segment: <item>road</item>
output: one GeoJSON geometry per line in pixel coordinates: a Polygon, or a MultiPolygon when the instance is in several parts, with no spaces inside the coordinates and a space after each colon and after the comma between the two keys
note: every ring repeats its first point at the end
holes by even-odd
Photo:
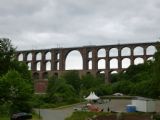
{"type": "MultiPolygon", "coordinates": [[[[73,108],[71,107],[63,109],[61,109],[53,110],[55,109],[40,109],[40,115],[41,115],[43,119],[41,120],[63,120],[67,117],[71,115],[73,112],[73,108]]],[[[35,110],[37,111],[38,114],[39,112],[39,110],[35,110]]]]}
{"type": "MultiPolygon", "coordinates": [[[[43,119],[41,120],[65,120],[65,118],[69,116],[73,113],[74,109],[73,109],[74,107],[81,108],[79,107],[84,106],[84,104],[80,104],[82,105],[75,105],[71,107],[60,109],[40,109],[40,115],[41,115],[43,119]]],[[[110,101],[109,106],[110,110],[115,111],[123,112],[126,111],[125,106],[129,104],[131,104],[131,100],[128,100],[121,99],[117,100],[111,100],[111,103],[110,101]]],[[[160,101],[156,101],[156,112],[160,112],[160,101]]],[[[104,111],[107,111],[108,105],[106,104],[99,104],[98,106],[104,109],[104,111]]],[[[37,114],[38,113],[38,109],[36,109],[37,114]]]]}

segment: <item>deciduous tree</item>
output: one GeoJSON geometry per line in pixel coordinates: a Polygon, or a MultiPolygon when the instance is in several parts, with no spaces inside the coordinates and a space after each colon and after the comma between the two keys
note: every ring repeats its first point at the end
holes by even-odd
{"type": "Polygon", "coordinates": [[[11,40],[4,38],[0,38],[0,76],[6,73],[7,73],[8,69],[10,69],[10,65],[11,63],[15,58],[14,54],[15,50],[16,49],[12,46],[11,41],[11,40]]]}
{"type": "Polygon", "coordinates": [[[0,79],[0,100],[4,105],[4,103],[9,105],[10,106],[9,108],[11,113],[16,112],[23,112],[21,111],[27,112],[31,110],[31,106],[30,102],[31,96],[32,98],[33,90],[31,84],[30,84],[24,79],[21,76],[17,71],[10,71],[2,77],[0,79]]]}

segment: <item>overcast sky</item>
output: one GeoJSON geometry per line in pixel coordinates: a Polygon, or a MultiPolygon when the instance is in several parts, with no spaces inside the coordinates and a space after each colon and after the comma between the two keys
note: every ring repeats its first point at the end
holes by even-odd
{"type": "Polygon", "coordinates": [[[0,37],[6,37],[12,40],[13,44],[18,47],[19,50],[49,48],[64,47],[68,47],[90,45],[104,45],[121,43],[146,42],[152,42],[157,41],[160,36],[160,0],[0,0],[0,37]]]}

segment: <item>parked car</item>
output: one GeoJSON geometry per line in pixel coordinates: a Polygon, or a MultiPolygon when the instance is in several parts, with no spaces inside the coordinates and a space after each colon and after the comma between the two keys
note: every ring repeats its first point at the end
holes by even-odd
{"type": "Polygon", "coordinates": [[[27,120],[32,119],[32,114],[23,112],[14,114],[11,116],[11,120],[27,120]]]}

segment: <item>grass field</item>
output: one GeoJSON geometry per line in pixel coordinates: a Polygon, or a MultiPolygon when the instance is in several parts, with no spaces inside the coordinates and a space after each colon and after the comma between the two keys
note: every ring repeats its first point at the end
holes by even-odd
{"type": "Polygon", "coordinates": [[[101,112],[97,113],[99,112],[86,112],[82,111],[79,111],[75,112],[69,117],[64,120],[85,120],[95,115],[102,115],[107,113],[101,112]]]}

